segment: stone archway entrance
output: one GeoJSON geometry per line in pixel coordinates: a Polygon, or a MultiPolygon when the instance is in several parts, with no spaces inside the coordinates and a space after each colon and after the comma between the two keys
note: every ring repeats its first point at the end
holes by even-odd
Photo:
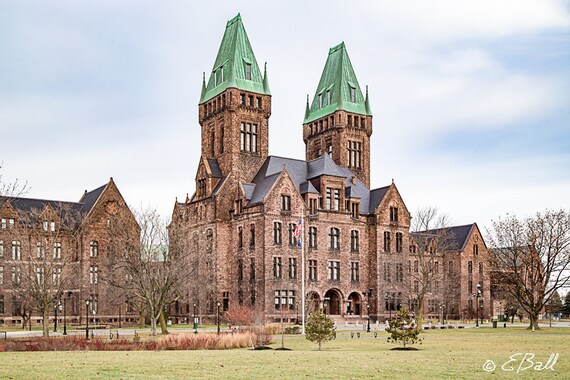
{"type": "Polygon", "coordinates": [[[349,295],[348,300],[347,310],[347,314],[361,316],[362,314],[362,299],[359,293],[355,292],[354,292],[349,295]]]}
{"type": "Polygon", "coordinates": [[[325,298],[327,302],[325,306],[325,310],[327,314],[332,315],[341,315],[341,309],[342,296],[340,292],[336,289],[329,289],[325,294],[325,298]]]}
{"type": "Polygon", "coordinates": [[[319,294],[316,292],[312,291],[307,294],[306,303],[306,310],[308,314],[318,310],[320,306],[321,300],[319,294]]]}

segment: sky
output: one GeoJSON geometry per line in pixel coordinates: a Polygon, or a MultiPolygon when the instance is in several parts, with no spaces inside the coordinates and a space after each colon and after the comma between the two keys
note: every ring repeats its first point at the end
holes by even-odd
{"type": "Polygon", "coordinates": [[[272,115],[269,121],[269,154],[304,159],[302,124],[307,93],[313,98],[330,47],[344,41],[361,88],[368,86],[373,116],[373,134],[371,138],[371,187],[382,187],[394,180],[410,212],[426,206],[436,207],[457,225],[477,222],[483,229],[506,213],[524,217],[546,209],[570,209],[570,3],[566,1],[530,0],[338,1],[232,1],[200,2],[178,1],[0,1],[0,157],[3,181],[28,181],[27,197],[77,202],[85,190],[93,190],[113,178],[127,202],[134,207],[151,207],[168,217],[176,200],[194,192],[201,137],[198,121],[198,104],[204,71],[209,76],[228,20],[240,12],[260,68],[266,61],[272,97],[272,115]]]}

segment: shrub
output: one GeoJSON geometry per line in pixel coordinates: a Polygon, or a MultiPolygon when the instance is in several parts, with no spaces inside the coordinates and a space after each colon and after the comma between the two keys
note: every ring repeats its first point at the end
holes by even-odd
{"type": "Polygon", "coordinates": [[[332,340],[336,335],[336,330],[333,322],[329,317],[322,313],[319,309],[318,311],[311,313],[310,317],[305,329],[306,334],[306,338],[312,342],[318,343],[319,351],[321,350],[321,343],[327,341],[332,340]]]}
{"type": "Polygon", "coordinates": [[[387,339],[389,343],[395,343],[402,342],[404,349],[409,345],[419,342],[421,344],[422,340],[419,336],[420,332],[416,325],[413,313],[406,308],[402,308],[397,313],[395,318],[389,321],[389,328],[385,331],[391,334],[387,339]]]}

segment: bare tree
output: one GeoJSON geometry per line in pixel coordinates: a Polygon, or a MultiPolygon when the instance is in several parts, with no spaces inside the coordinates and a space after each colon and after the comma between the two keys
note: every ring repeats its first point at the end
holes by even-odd
{"type": "Polygon", "coordinates": [[[43,208],[19,209],[18,203],[27,201],[20,198],[11,200],[17,215],[17,226],[9,231],[12,242],[12,259],[14,263],[12,270],[12,287],[20,314],[23,318],[23,325],[30,318],[33,306],[42,317],[43,337],[49,337],[49,314],[59,303],[60,298],[64,296],[65,290],[71,287],[73,279],[77,278],[77,267],[71,264],[74,258],[73,251],[76,239],[75,230],[80,220],[79,212],[69,204],[63,203],[52,203],[43,208]]]}
{"type": "Polygon", "coordinates": [[[520,306],[530,316],[530,323],[529,328],[538,328],[538,316],[557,291],[566,286],[570,283],[570,214],[564,210],[555,211],[547,210],[525,219],[519,219],[515,216],[508,215],[504,218],[494,222],[492,228],[488,232],[488,240],[491,247],[491,263],[498,282],[517,300],[520,306]]]}
{"type": "Polygon", "coordinates": [[[8,198],[18,197],[24,195],[29,189],[27,181],[22,184],[17,178],[12,182],[6,182],[1,172],[3,166],[3,162],[0,162],[0,197],[10,197],[8,198]]]}
{"type": "Polygon", "coordinates": [[[141,229],[127,227],[123,225],[113,225],[112,229],[116,256],[116,260],[110,276],[105,280],[115,287],[121,289],[127,298],[140,305],[149,315],[152,335],[156,335],[157,324],[166,306],[175,300],[182,290],[182,286],[189,276],[189,267],[187,263],[188,252],[183,249],[184,245],[173,244],[182,238],[177,230],[167,231],[167,224],[155,210],[147,209],[134,213],[141,229]]]}
{"type": "Polygon", "coordinates": [[[450,238],[449,230],[445,229],[448,225],[448,216],[439,213],[438,209],[434,207],[426,207],[418,210],[412,221],[412,238],[415,243],[410,254],[411,262],[410,274],[409,295],[412,301],[411,304],[416,307],[417,327],[420,331],[422,328],[423,313],[425,308],[426,296],[430,293],[435,293],[440,303],[444,300],[441,296],[443,293],[441,289],[434,289],[438,283],[438,288],[444,286],[443,266],[436,266],[436,261],[442,257],[442,253],[448,249],[450,238]]]}

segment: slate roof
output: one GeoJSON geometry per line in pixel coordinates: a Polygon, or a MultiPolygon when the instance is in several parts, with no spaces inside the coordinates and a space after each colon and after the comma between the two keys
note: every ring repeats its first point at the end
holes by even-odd
{"type": "Polygon", "coordinates": [[[464,250],[468,238],[473,228],[477,225],[474,223],[472,224],[436,229],[424,231],[416,232],[419,233],[427,233],[440,234],[445,237],[449,240],[447,249],[451,251],[460,251],[464,250]]]}
{"type": "Polygon", "coordinates": [[[83,218],[87,215],[103,192],[107,185],[107,184],[89,192],[86,191],[79,202],[72,202],[51,200],[17,197],[0,197],[0,207],[8,201],[15,209],[25,213],[35,212],[41,212],[49,205],[57,213],[68,211],[76,212],[83,218]]]}
{"type": "Polygon", "coordinates": [[[218,164],[217,160],[209,157],[208,162],[212,175],[213,178],[222,178],[222,174],[218,164]]]}
{"type": "Polygon", "coordinates": [[[283,170],[286,170],[294,184],[301,194],[309,193],[319,193],[309,180],[324,175],[345,178],[345,185],[349,190],[351,197],[360,199],[360,210],[361,214],[369,214],[373,213],[387,191],[388,187],[383,188],[370,191],[363,182],[356,178],[350,170],[344,167],[336,165],[332,159],[326,154],[317,159],[309,161],[300,160],[275,156],[269,156],[264,163],[254,178],[251,184],[242,184],[247,193],[252,190],[249,200],[247,206],[252,206],[261,203],[272,187],[283,170]],[[354,185],[352,182],[354,176],[354,185]]]}
{"type": "Polygon", "coordinates": [[[344,41],[336,46],[330,48],[328,56],[316,91],[310,108],[307,100],[307,104],[304,123],[307,123],[339,110],[343,110],[364,115],[371,115],[368,94],[364,97],[361,90],[345,46],[344,41]],[[351,97],[351,88],[355,90],[355,102],[351,97]]]}
{"type": "Polygon", "coordinates": [[[220,94],[228,88],[236,88],[257,93],[270,95],[266,71],[262,76],[247,35],[240,14],[239,14],[227,22],[226,28],[216,58],[214,65],[207,84],[204,79],[200,101],[201,104],[215,97],[220,94]],[[251,65],[251,78],[247,80],[245,72],[247,64],[251,65]]]}

